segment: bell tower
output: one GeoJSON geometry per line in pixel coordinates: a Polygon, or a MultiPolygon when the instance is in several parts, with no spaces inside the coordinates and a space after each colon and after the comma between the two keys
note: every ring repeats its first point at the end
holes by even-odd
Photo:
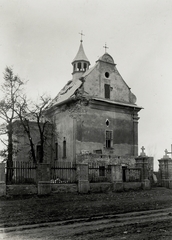
{"type": "Polygon", "coordinates": [[[81,77],[85,71],[89,69],[90,62],[89,61],[84,51],[83,44],[82,45],[83,41],[82,38],[83,34],[81,31],[81,37],[79,49],[76,56],[72,62],[73,68],[73,79],[77,79],[81,77]]]}

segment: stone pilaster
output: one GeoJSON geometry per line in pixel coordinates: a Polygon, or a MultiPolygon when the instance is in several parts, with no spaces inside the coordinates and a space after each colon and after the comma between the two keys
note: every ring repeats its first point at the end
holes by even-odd
{"type": "Polygon", "coordinates": [[[37,173],[38,179],[38,195],[46,195],[51,193],[51,189],[50,176],[50,164],[43,163],[38,165],[37,173]]]}
{"type": "Polygon", "coordinates": [[[172,188],[172,160],[166,153],[162,158],[158,160],[159,162],[159,169],[161,180],[161,185],[168,188],[172,188]]]}
{"type": "Polygon", "coordinates": [[[114,191],[122,191],[123,189],[122,173],[122,166],[120,165],[112,165],[111,168],[111,179],[113,190],[114,191]]]}
{"type": "Polygon", "coordinates": [[[0,196],[5,196],[6,194],[6,186],[5,171],[5,163],[0,163],[0,196]]]}
{"type": "Polygon", "coordinates": [[[78,185],[78,192],[81,193],[88,193],[90,191],[90,187],[88,177],[88,164],[77,164],[77,169],[78,185]]]}
{"type": "Polygon", "coordinates": [[[142,174],[141,173],[142,177],[141,175],[142,187],[144,189],[149,189],[151,188],[150,181],[148,178],[149,174],[149,168],[148,161],[149,157],[147,156],[146,155],[144,151],[145,149],[144,147],[140,148],[142,149],[142,151],[139,157],[135,158],[136,164],[135,163],[136,167],[137,168],[141,168],[142,174]]]}
{"type": "Polygon", "coordinates": [[[138,122],[139,118],[137,113],[135,113],[133,117],[133,156],[138,156],[138,122]]]}

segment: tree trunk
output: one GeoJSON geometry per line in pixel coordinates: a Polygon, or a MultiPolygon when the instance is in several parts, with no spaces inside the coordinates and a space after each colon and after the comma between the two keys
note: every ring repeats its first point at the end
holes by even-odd
{"type": "Polygon", "coordinates": [[[13,138],[12,140],[13,132],[13,127],[11,121],[8,126],[8,151],[7,166],[7,183],[11,183],[12,182],[13,172],[13,138]]]}

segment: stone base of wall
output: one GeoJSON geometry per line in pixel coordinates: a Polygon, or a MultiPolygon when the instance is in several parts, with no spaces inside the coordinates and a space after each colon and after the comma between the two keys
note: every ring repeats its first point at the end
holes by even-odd
{"type": "Polygon", "coordinates": [[[38,195],[47,195],[51,193],[51,185],[49,181],[39,181],[38,184],[38,195]]]}
{"type": "Polygon", "coordinates": [[[0,196],[6,196],[6,183],[4,182],[0,182],[0,196]]]}
{"type": "Polygon", "coordinates": [[[51,184],[51,187],[52,193],[76,193],[78,191],[78,187],[77,184],[51,184]]]}
{"type": "Polygon", "coordinates": [[[78,183],[78,192],[81,193],[88,193],[90,190],[90,185],[88,180],[79,180],[78,183]]]}
{"type": "Polygon", "coordinates": [[[140,182],[124,182],[123,185],[124,190],[137,190],[142,189],[142,183],[140,182]]]}
{"type": "Polygon", "coordinates": [[[172,189],[172,180],[166,179],[165,179],[161,181],[161,186],[164,187],[172,189]]]}
{"type": "Polygon", "coordinates": [[[7,185],[6,188],[6,195],[9,196],[25,195],[28,195],[37,194],[37,186],[35,185],[7,185]]]}
{"type": "Polygon", "coordinates": [[[104,182],[99,182],[101,183],[90,183],[90,192],[108,192],[112,191],[112,184],[107,182],[108,183],[104,182]]]}
{"type": "Polygon", "coordinates": [[[142,188],[145,190],[147,190],[151,188],[151,185],[150,180],[146,179],[142,182],[142,188]]]}
{"type": "Polygon", "coordinates": [[[114,192],[119,192],[123,191],[124,186],[123,188],[123,182],[115,182],[112,184],[112,188],[114,192]]]}

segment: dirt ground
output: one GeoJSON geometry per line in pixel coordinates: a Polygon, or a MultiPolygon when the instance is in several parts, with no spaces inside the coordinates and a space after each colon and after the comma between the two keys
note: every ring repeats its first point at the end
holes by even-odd
{"type": "Polygon", "coordinates": [[[47,196],[41,197],[36,196],[28,197],[19,197],[7,199],[0,199],[0,227],[6,227],[17,226],[26,224],[30,224],[50,222],[66,220],[70,220],[78,218],[88,218],[90,219],[97,216],[104,216],[111,214],[142,211],[172,207],[172,190],[164,188],[152,188],[154,189],[143,191],[144,190],[136,191],[132,191],[117,193],[106,193],[84,194],[74,194],[70,193],[47,196]]]}

